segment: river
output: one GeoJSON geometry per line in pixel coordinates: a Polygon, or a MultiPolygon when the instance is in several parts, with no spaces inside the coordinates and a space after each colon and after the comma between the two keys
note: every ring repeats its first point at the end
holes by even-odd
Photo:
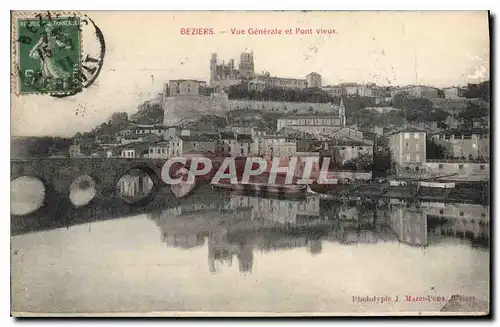
{"type": "MultiPolygon", "coordinates": [[[[443,203],[402,203],[396,200],[378,201],[332,202],[313,197],[290,199],[222,192],[209,189],[200,189],[188,198],[168,203],[164,208],[123,215],[108,212],[109,206],[90,203],[93,217],[80,219],[78,224],[39,228],[29,232],[19,232],[11,237],[12,295],[12,310],[16,312],[50,313],[157,312],[185,311],[250,312],[317,312],[342,313],[439,311],[451,295],[462,295],[489,303],[489,207],[477,204],[443,203]],[[407,296],[429,296],[433,301],[407,301],[407,296]],[[386,302],[362,301],[368,297],[386,298],[386,302]]],[[[34,185],[24,181],[11,200],[14,208],[40,205],[34,185]],[[29,196],[22,199],[23,189],[29,190],[29,196]]],[[[70,195],[73,205],[84,207],[96,193],[92,183],[70,195]]],[[[31,221],[46,219],[34,214],[31,221]]],[[[71,216],[78,215],[78,209],[73,209],[71,216]]],[[[11,216],[20,221],[25,218],[11,216]]]]}

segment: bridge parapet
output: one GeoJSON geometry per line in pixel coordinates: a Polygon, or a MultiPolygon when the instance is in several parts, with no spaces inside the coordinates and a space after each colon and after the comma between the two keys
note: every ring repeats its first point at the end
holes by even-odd
{"type": "Polygon", "coordinates": [[[95,191],[93,198],[100,198],[117,194],[118,187],[118,182],[122,176],[126,175],[133,169],[139,169],[150,177],[152,182],[152,188],[145,197],[148,197],[157,191],[160,187],[165,185],[161,179],[161,173],[165,160],[159,159],[137,158],[32,158],[28,159],[11,159],[11,182],[21,177],[28,177],[35,178],[41,181],[45,189],[45,195],[44,206],[58,206],[59,201],[64,198],[69,198],[71,190],[76,185],[72,182],[78,183],[83,178],[78,178],[87,175],[94,181],[91,184],[95,191]]]}

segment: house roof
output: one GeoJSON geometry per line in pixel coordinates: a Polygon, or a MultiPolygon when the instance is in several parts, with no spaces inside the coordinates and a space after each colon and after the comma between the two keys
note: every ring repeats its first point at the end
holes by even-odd
{"type": "Polygon", "coordinates": [[[439,131],[432,134],[435,135],[452,135],[471,134],[488,134],[490,133],[489,129],[483,128],[452,128],[454,129],[450,129],[439,131]]]}
{"type": "Polygon", "coordinates": [[[186,81],[199,83],[202,84],[207,82],[203,81],[202,81],[194,79],[176,79],[174,80],[169,80],[169,82],[186,82],[186,81]]]}
{"type": "Polygon", "coordinates": [[[223,131],[225,132],[220,132],[220,137],[223,139],[236,139],[236,134],[233,132],[223,131]]]}
{"type": "Polygon", "coordinates": [[[342,146],[372,146],[372,144],[368,144],[362,141],[350,139],[351,140],[342,139],[344,140],[339,140],[339,141],[335,143],[342,146]]]}
{"type": "Polygon", "coordinates": [[[236,137],[238,141],[252,141],[252,136],[247,134],[237,134],[237,137],[236,137]]]}
{"type": "Polygon", "coordinates": [[[154,142],[150,145],[152,146],[155,146],[168,145],[170,142],[167,140],[159,140],[161,141],[154,142]]]}
{"type": "Polygon", "coordinates": [[[341,145],[356,146],[373,146],[373,145],[372,141],[363,139],[355,139],[350,137],[344,136],[340,136],[342,137],[334,138],[328,142],[331,144],[341,145]]]}
{"type": "Polygon", "coordinates": [[[410,126],[387,134],[387,136],[389,136],[401,133],[410,132],[421,132],[426,133],[427,131],[423,129],[412,126],[410,126]]]}
{"type": "Polygon", "coordinates": [[[134,142],[127,144],[116,147],[122,150],[129,149],[136,149],[145,148],[149,147],[151,143],[149,142],[134,142]]]}
{"type": "Polygon", "coordinates": [[[313,115],[309,114],[295,114],[289,115],[286,117],[281,117],[277,119],[279,120],[283,120],[302,119],[338,119],[339,117],[330,113],[323,113],[319,112],[319,113],[313,115]]]}
{"type": "Polygon", "coordinates": [[[209,142],[217,140],[219,137],[218,135],[206,134],[199,134],[197,135],[184,135],[178,136],[181,140],[185,141],[202,142],[209,142]]]}
{"type": "Polygon", "coordinates": [[[266,136],[261,136],[258,138],[269,139],[282,139],[287,138],[283,135],[264,135],[266,136]]]}
{"type": "Polygon", "coordinates": [[[164,129],[168,128],[164,125],[158,124],[154,124],[156,125],[138,125],[134,128],[137,129],[145,129],[143,130],[152,129],[164,129]]]}

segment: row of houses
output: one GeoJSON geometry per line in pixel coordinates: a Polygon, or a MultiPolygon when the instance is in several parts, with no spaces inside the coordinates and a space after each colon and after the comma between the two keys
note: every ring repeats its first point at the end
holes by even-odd
{"type": "Polygon", "coordinates": [[[327,138],[320,140],[314,135],[290,128],[285,128],[278,133],[271,133],[257,129],[244,130],[235,126],[234,130],[228,130],[217,133],[194,133],[187,135],[187,131],[183,130],[177,134],[152,143],[144,142],[135,142],[120,146],[120,156],[129,158],[144,157],[159,159],[182,155],[191,152],[211,152],[221,156],[275,156],[288,157],[293,156],[300,152],[313,152],[328,151],[336,151],[342,163],[352,160],[363,154],[373,155],[373,141],[349,135],[350,129],[346,128],[327,138]]]}
{"type": "Polygon", "coordinates": [[[398,175],[408,175],[409,173],[419,175],[441,176],[452,175],[462,175],[469,180],[477,179],[480,180],[485,180],[489,179],[489,131],[486,129],[456,129],[446,130],[430,134],[425,130],[413,126],[409,126],[393,132],[387,135],[389,148],[391,155],[391,159],[398,175]],[[444,157],[439,159],[427,159],[427,142],[428,138],[445,149],[444,157]]]}
{"type": "Polygon", "coordinates": [[[454,86],[443,88],[438,88],[430,86],[420,85],[411,85],[399,87],[385,87],[377,85],[373,83],[364,84],[350,83],[339,84],[341,85],[325,86],[321,89],[332,96],[354,96],[382,98],[391,98],[398,94],[405,92],[411,97],[420,98],[428,98],[432,99],[436,98],[455,99],[460,99],[465,98],[466,90],[464,87],[454,86]]]}
{"type": "Polygon", "coordinates": [[[282,127],[280,131],[275,133],[268,129],[234,126],[219,132],[208,133],[189,130],[178,127],[168,127],[161,136],[154,132],[135,135],[128,132],[122,133],[121,141],[114,144],[101,144],[98,151],[91,153],[85,152],[83,144],[76,144],[70,147],[70,157],[77,157],[88,156],[103,157],[143,158],[165,159],[193,152],[211,152],[217,155],[237,157],[242,156],[258,156],[287,157],[307,153],[315,156],[326,155],[335,156],[337,161],[343,164],[364,154],[373,157],[374,141],[364,138],[363,133],[352,127],[347,126],[339,129],[335,133],[323,134],[314,134],[305,132],[293,125],[282,127]]]}

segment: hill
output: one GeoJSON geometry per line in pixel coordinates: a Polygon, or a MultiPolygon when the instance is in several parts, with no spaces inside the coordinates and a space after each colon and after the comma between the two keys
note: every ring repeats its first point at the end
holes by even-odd
{"type": "Polygon", "coordinates": [[[54,137],[11,137],[11,158],[26,158],[56,156],[67,156],[69,152],[69,147],[72,143],[72,140],[68,138],[54,137]]]}

